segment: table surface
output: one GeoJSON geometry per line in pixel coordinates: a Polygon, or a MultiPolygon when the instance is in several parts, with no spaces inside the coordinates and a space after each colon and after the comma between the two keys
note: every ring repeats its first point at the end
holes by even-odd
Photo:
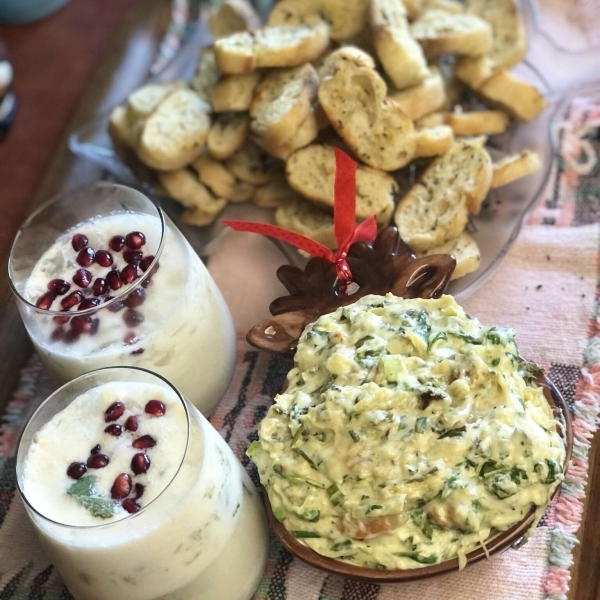
{"type": "MultiPolygon", "coordinates": [[[[53,16],[37,24],[22,26],[0,25],[0,38],[6,44],[15,72],[15,87],[19,102],[17,117],[7,138],[0,146],[0,263],[5,264],[10,242],[22,220],[33,207],[61,190],[92,181],[102,176],[101,169],[69,154],[67,143],[68,132],[87,121],[94,115],[120,101],[131,87],[143,81],[169,16],[169,4],[164,0],[75,0],[53,16]]],[[[600,600],[600,443],[596,440],[590,453],[590,480],[587,487],[586,509],[578,536],[581,543],[576,549],[569,600],[600,600]]],[[[4,270],[0,282],[0,414],[14,391],[20,369],[33,350],[9,293],[4,270]]]]}

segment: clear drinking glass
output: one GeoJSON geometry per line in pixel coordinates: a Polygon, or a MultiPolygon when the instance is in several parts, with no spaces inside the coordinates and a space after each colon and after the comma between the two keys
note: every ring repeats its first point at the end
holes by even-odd
{"type": "MultiPolygon", "coordinates": [[[[69,590],[76,599],[113,600],[125,598],[132,600],[168,599],[185,600],[246,600],[251,598],[261,578],[267,553],[268,532],[261,501],[248,475],[220,435],[197,410],[182,397],[165,379],[146,370],[127,367],[112,367],[85,374],[57,390],[38,408],[25,428],[18,450],[16,467],[18,488],[29,516],[49,557],[61,574],[69,590]],[[120,383],[160,388],[176,405],[181,401],[185,411],[181,434],[182,455],[171,457],[177,472],[161,492],[138,512],[104,524],[75,527],[44,516],[45,497],[26,491],[39,489],[26,480],[30,473],[41,473],[25,468],[27,455],[40,429],[79,396],[101,385],[120,383]]],[[[68,439],[64,444],[44,445],[44,452],[54,453],[52,460],[69,462],[68,439]]],[[[81,428],[81,420],[72,425],[81,428]]]]}
{"type": "MultiPolygon", "coordinates": [[[[223,298],[202,262],[169,218],[143,194],[131,188],[109,183],[97,183],[62,195],[41,207],[24,223],[14,240],[9,259],[9,280],[27,330],[53,382],[60,385],[86,372],[113,365],[130,365],[155,371],[173,382],[194,405],[206,415],[217,404],[230,381],[235,363],[235,331],[230,313],[223,298]],[[125,245],[119,250],[122,240],[109,241],[115,234],[124,237],[131,232],[142,232],[146,242],[136,250],[125,245]],[[87,246],[79,251],[85,239],[72,237],[81,234],[87,238],[87,246]],[[91,264],[87,266],[90,248],[95,252],[91,264]]],[[[130,246],[138,247],[142,240],[134,235],[130,246]]]]}

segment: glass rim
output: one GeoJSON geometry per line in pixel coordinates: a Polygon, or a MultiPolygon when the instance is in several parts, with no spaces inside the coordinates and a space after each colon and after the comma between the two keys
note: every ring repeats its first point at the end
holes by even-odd
{"type": "Polygon", "coordinates": [[[111,182],[96,182],[80,186],[51,198],[32,212],[20,226],[11,243],[7,263],[7,277],[10,289],[16,299],[38,313],[50,316],[91,316],[103,309],[111,306],[140,286],[144,281],[150,277],[152,272],[158,263],[164,248],[167,224],[164,210],[152,201],[149,196],[135,188],[111,182]],[[30,225],[33,220],[46,210],[63,199],[74,194],[85,190],[96,188],[116,188],[135,191],[142,195],[156,210],[161,226],[161,232],[160,241],[153,261],[142,275],[136,280],[134,284],[121,290],[111,299],[99,305],[83,310],[72,311],[43,309],[28,301],[16,288],[11,276],[12,272],[11,265],[15,246],[24,230],[30,225]]]}
{"type": "Polygon", "coordinates": [[[50,394],[38,407],[30,417],[20,435],[16,453],[15,476],[18,491],[22,500],[29,509],[46,522],[60,527],[81,530],[97,530],[115,526],[137,517],[147,512],[148,508],[153,504],[169,489],[181,471],[188,452],[190,439],[190,413],[185,399],[175,386],[164,377],[150,370],[138,367],[122,366],[110,366],[87,372],[68,382],[50,394]],[[138,512],[129,514],[120,519],[104,523],[100,523],[93,525],[72,525],[55,520],[45,515],[31,504],[24,491],[19,474],[19,457],[24,436],[34,418],[48,403],[67,387],[91,375],[95,375],[109,370],[137,371],[150,375],[162,381],[174,392],[184,408],[186,419],[186,441],[181,460],[173,476],[165,485],[161,492],[154,497],[149,503],[142,506],[138,512]]]}

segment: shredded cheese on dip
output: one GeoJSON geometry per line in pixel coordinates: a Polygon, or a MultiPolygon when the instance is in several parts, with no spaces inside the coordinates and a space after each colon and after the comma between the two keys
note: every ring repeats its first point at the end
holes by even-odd
{"type": "Polygon", "coordinates": [[[467,315],[450,295],[437,300],[405,300],[391,296],[369,296],[323,317],[306,329],[301,337],[286,391],[280,394],[259,427],[259,438],[247,451],[256,464],[276,518],[296,537],[321,554],[363,566],[387,569],[405,569],[436,563],[458,556],[462,566],[467,552],[521,520],[534,507],[540,515],[561,480],[565,451],[552,411],[534,377],[537,366],[520,359],[512,329],[486,327],[467,315]]]}

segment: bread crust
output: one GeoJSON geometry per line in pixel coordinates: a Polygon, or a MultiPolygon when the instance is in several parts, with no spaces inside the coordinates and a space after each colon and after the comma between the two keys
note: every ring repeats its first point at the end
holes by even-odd
{"type": "Polygon", "coordinates": [[[211,156],[218,160],[225,160],[229,158],[242,147],[248,137],[249,125],[249,118],[247,114],[241,113],[222,113],[214,119],[207,138],[207,148],[211,156]]]}
{"type": "Polygon", "coordinates": [[[235,203],[245,202],[250,200],[255,190],[255,186],[239,180],[220,162],[207,155],[204,155],[192,163],[192,168],[198,173],[199,181],[211,190],[215,196],[224,198],[230,202],[235,203]]]}
{"type": "Polygon", "coordinates": [[[256,71],[248,74],[226,76],[216,83],[213,87],[210,93],[210,99],[214,112],[245,112],[249,110],[255,89],[258,85],[262,75],[256,71]]]}
{"type": "Polygon", "coordinates": [[[493,188],[501,187],[521,178],[529,175],[540,170],[542,166],[540,157],[536,152],[530,149],[526,149],[521,152],[503,157],[493,165],[493,174],[491,186],[493,188]]]}
{"type": "Polygon", "coordinates": [[[409,118],[415,121],[440,109],[446,103],[446,88],[444,80],[438,68],[436,67],[431,67],[430,72],[419,84],[401,91],[390,90],[389,98],[396,102],[398,105],[409,118]]]}

